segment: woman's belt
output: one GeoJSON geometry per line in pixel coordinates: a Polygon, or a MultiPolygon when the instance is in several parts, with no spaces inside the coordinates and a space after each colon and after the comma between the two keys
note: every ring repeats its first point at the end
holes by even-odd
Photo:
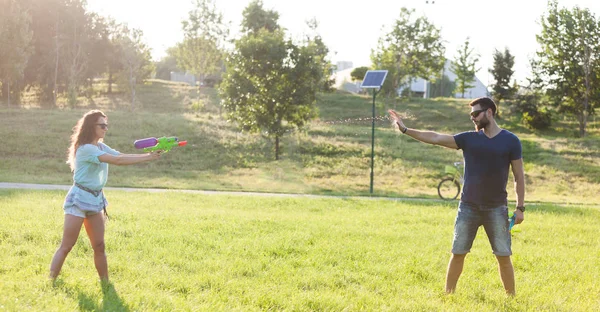
{"type": "Polygon", "coordinates": [[[96,197],[97,197],[102,193],[102,189],[98,191],[92,190],[78,183],[74,183],[75,186],[89,193],[90,193],[96,197]]]}

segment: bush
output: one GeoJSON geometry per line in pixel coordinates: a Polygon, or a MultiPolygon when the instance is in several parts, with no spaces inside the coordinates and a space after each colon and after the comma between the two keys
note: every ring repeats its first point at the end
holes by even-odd
{"type": "Polygon", "coordinates": [[[552,118],[551,112],[543,108],[534,112],[524,112],[522,117],[524,122],[529,128],[534,129],[540,130],[549,128],[551,124],[552,118]]]}
{"type": "Polygon", "coordinates": [[[540,94],[532,92],[522,94],[516,94],[514,101],[508,101],[510,113],[521,114],[522,120],[528,128],[540,130],[550,127],[552,120],[552,113],[544,107],[545,98],[540,94]]]}

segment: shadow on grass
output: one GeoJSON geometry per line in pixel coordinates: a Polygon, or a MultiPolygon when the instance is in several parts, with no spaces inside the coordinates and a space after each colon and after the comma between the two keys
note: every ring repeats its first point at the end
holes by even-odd
{"type": "Polygon", "coordinates": [[[555,150],[543,148],[539,143],[527,140],[521,140],[523,149],[523,155],[526,162],[531,162],[541,166],[547,166],[565,174],[572,174],[583,177],[587,181],[591,183],[600,183],[600,166],[591,163],[589,160],[600,157],[600,153],[592,149],[586,149],[587,143],[583,142],[576,142],[570,141],[568,144],[574,148],[561,152],[555,150]]]}
{"type": "Polygon", "coordinates": [[[54,287],[63,291],[70,297],[77,300],[80,311],[131,311],[125,303],[120,297],[111,282],[101,282],[102,298],[101,304],[98,304],[97,299],[95,299],[93,295],[88,294],[72,286],[67,286],[62,279],[57,279],[54,284],[54,287]]]}

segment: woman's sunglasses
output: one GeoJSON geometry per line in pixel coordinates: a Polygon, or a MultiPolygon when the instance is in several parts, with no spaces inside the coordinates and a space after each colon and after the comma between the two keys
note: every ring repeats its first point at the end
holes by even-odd
{"type": "Polygon", "coordinates": [[[95,124],[98,125],[101,129],[106,130],[108,128],[108,124],[95,124]]]}
{"type": "Polygon", "coordinates": [[[477,110],[473,111],[470,113],[471,117],[476,118],[477,118],[477,115],[478,117],[480,113],[485,111],[488,109],[480,109],[482,110],[477,110]]]}

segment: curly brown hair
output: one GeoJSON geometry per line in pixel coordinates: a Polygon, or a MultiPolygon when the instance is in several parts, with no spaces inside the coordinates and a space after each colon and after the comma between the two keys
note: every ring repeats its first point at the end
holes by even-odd
{"type": "Polygon", "coordinates": [[[75,155],[77,150],[79,146],[93,142],[95,138],[95,131],[96,121],[101,117],[108,118],[102,111],[98,110],[91,110],[83,115],[83,117],[79,119],[75,126],[72,128],[73,132],[70,139],[70,146],[67,153],[67,159],[66,163],[70,166],[72,173],[75,168],[75,155]]]}

